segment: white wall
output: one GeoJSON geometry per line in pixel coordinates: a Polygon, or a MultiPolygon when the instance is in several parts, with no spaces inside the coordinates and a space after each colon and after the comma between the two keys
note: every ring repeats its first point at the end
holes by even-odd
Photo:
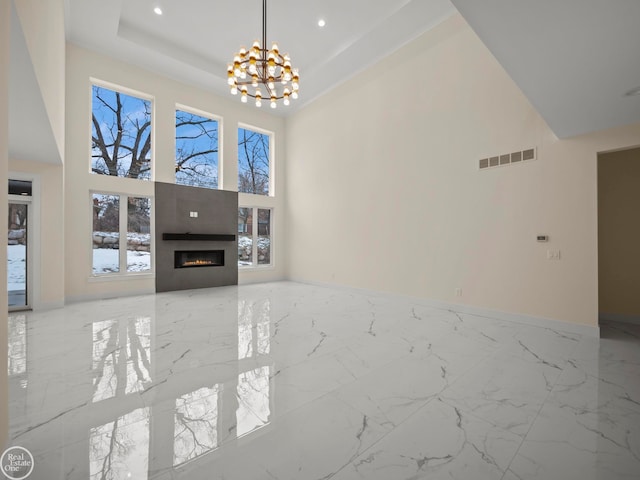
{"type": "MultiPolygon", "coordinates": [[[[10,23],[10,0],[0,0],[0,198],[7,199],[8,135],[8,92],[9,88],[8,81],[10,23]]],[[[0,449],[5,450],[8,434],[8,387],[7,364],[7,347],[8,343],[7,332],[7,309],[8,301],[6,288],[1,288],[0,293],[0,345],[0,449]]],[[[0,248],[0,278],[7,279],[7,253],[6,248],[0,248]]]]}
{"type": "Polygon", "coordinates": [[[38,83],[61,159],[64,158],[65,124],[65,102],[63,93],[65,89],[65,40],[64,17],[64,0],[15,0],[15,4],[38,83]]]}
{"type": "MultiPolygon", "coordinates": [[[[201,110],[221,117],[221,167],[222,189],[237,191],[237,127],[239,122],[275,133],[276,183],[281,186],[284,182],[284,171],[280,166],[284,160],[284,121],[252,106],[240,104],[237,98],[223,98],[197,88],[191,87],[117,60],[67,44],[66,156],[65,161],[65,224],[66,298],[72,301],[155,291],[155,279],[149,276],[117,281],[91,279],[91,226],[90,189],[153,196],[153,182],[94,175],[90,173],[91,97],[91,78],[96,79],[149,95],[154,98],[155,139],[154,144],[155,180],[165,182],[174,182],[175,142],[175,109],[178,104],[201,110]]],[[[278,239],[284,239],[282,215],[278,215],[284,209],[284,196],[281,187],[273,198],[240,194],[240,204],[275,207],[274,246],[275,267],[267,270],[240,273],[240,283],[280,279],[284,276],[284,247],[278,239]]]]}
{"type": "Polygon", "coordinates": [[[288,275],[293,279],[358,287],[591,326],[597,326],[597,255],[596,152],[640,143],[640,125],[562,141],[557,140],[543,120],[460,16],[456,15],[287,120],[287,223],[288,275]],[[538,160],[479,172],[478,159],[528,148],[537,147],[538,160]],[[547,250],[561,250],[561,261],[547,260],[547,250]],[[550,235],[549,243],[536,243],[536,235],[550,235]],[[459,287],[463,296],[454,296],[459,287]]]}
{"type": "Polygon", "coordinates": [[[30,305],[37,310],[61,307],[64,303],[65,298],[64,285],[64,272],[65,268],[64,253],[64,213],[63,166],[35,162],[10,159],[9,164],[9,170],[15,178],[32,180],[34,188],[31,209],[32,214],[37,211],[37,215],[33,217],[38,223],[31,234],[29,241],[37,242],[32,246],[39,246],[38,250],[32,250],[33,277],[30,294],[30,305]]]}

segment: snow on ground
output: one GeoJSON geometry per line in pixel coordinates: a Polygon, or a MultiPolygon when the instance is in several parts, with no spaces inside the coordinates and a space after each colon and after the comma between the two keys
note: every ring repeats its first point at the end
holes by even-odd
{"type": "Polygon", "coordinates": [[[26,245],[7,245],[7,256],[8,260],[7,269],[7,273],[8,291],[25,290],[26,288],[26,245]]]}
{"type": "MultiPolygon", "coordinates": [[[[247,235],[238,235],[238,262],[239,266],[249,266],[253,264],[249,259],[252,255],[253,241],[252,237],[247,235]]],[[[270,237],[263,236],[259,236],[257,240],[258,250],[258,255],[268,255],[270,247],[270,237]]]]}
{"type": "MultiPolygon", "coordinates": [[[[115,249],[101,249],[93,249],[93,274],[100,274],[117,272],[119,264],[119,250],[115,249]]],[[[132,272],[138,272],[149,271],[151,268],[151,256],[149,252],[127,250],[127,271],[132,272]]]]}
{"type": "MultiPolygon", "coordinates": [[[[110,248],[93,248],[93,274],[101,274],[118,272],[119,264],[119,250],[110,248]]],[[[142,272],[151,270],[151,257],[150,252],[127,250],[127,272],[142,272]]],[[[144,244],[148,245],[150,242],[150,234],[146,233],[127,232],[127,242],[136,245],[144,244]]],[[[94,239],[100,237],[104,243],[111,245],[117,244],[119,240],[119,232],[114,232],[93,231],[94,239]]]]}

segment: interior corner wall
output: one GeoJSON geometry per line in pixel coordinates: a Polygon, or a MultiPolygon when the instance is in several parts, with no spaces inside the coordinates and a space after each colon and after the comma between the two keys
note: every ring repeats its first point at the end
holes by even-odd
{"type": "Polygon", "coordinates": [[[637,292],[640,281],[640,190],[640,148],[601,154],[598,159],[598,238],[599,310],[602,317],[627,317],[640,319],[640,297],[637,292]]]}
{"type": "MultiPolygon", "coordinates": [[[[10,16],[10,0],[0,0],[0,198],[7,198],[8,172],[7,168],[8,162],[8,145],[9,75],[9,62],[10,16]]],[[[7,309],[3,306],[0,310],[0,449],[4,451],[8,436],[8,385],[7,362],[8,335],[7,328],[8,322],[7,309]]],[[[0,278],[7,279],[7,255],[6,248],[1,248],[0,253],[0,278]]],[[[0,291],[0,305],[7,306],[8,302],[7,289],[3,287],[0,291]]]]}
{"type": "MultiPolygon", "coordinates": [[[[155,292],[155,279],[150,275],[122,278],[96,279],[91,276],[91,251],[92,212],[90,202],[90,191],[127,194],[154,197],[154,182],[90,174],[91,145],[91,88],[93,79],[153,97],[153,120],[155,133],[152,146],[154,181],[173,183],[175,179],[175,111],[177,105],[186,106],[221,117],[220,173],[224,190],[237,191],[237,127],[241,123],[275,133],[275,179],[277,185],[285,184],[284,169],[280,167],[284,161],[284,120],[252,106],[241,104],[237,98],[226,98],[120,61],[67,43],[66,76],[66,142],[64,190],[65,194],[65,298],[69,302],[155,292]]],[[[284,191],[277,186],[275,197],[239,194],[240,205],[274,208],[274,256],[276,263],[272,269],[239,272],[239,283],[284,279],[284,243],[277,240],[285,238],[283,216],[278,214],[284,209],[284,191]]]]}
{"type": "Polygon", "coordinates": [[[287,119],[287,219],[288,276],[295,280],[334,284],[407,295],[447,303],[597,327],[597,151],[640,144],[640,125],[560,141],[460,15],[456,15],[287,119]],[[479,171],[479,159],[526,149],[536,147],[537,159],[479,171]],[[548,260],[548,251],[560,251],[560,260],[548,260]],[[537,235],[549,235],[548,243],[536,242],[537,235]]]}
{"type": "Polygon", "coordinates": [[[64,158],[65,133],[64,129],[65,123],[65,42],[64,0],[15,0],[15,5],[25,38],[35,73],[61,159],[64,158]]]}

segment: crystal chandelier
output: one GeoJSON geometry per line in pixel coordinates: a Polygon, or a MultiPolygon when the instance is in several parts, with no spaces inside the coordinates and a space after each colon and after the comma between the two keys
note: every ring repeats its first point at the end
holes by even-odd
{"type": "Polygon", "coordinates": [[[277,108],[277,101],[282,99],[285,106],[290,105],[290,99],[298,99],[299,77],[298,70],[293,68],[288,54],[281,55],[277,43],[272,44],[271,49],[266,49],[267,41],[266,37],[267,27],[267,0],[263,0],[262,44],[256,40],[248,51],[244,46],[234,57],[233,64],[229,64],[227,76],[231,94],[236,95],[240,94],[242,103],[246,103],[249,97],[254,98],[256,107],[261,107],[263,99],[270,100],[271,108],[277,108]]]}

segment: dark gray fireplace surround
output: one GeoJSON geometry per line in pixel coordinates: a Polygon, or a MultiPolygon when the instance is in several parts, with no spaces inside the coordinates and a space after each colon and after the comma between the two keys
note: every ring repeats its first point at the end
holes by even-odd
{"type": "Polygon", "coordinates": [[[237,240],[238,198],[237,192],[215,190],[155,182],[155,193],[156,292],[160,292],[238,284],[237,240]],[[193,258],[197,257],[197,253],[210,251],[223,251],[222,258],[225,265],[220,265],[217,261],[199,268],[176,268],[176,252],[193,252],[193,258]]]}

